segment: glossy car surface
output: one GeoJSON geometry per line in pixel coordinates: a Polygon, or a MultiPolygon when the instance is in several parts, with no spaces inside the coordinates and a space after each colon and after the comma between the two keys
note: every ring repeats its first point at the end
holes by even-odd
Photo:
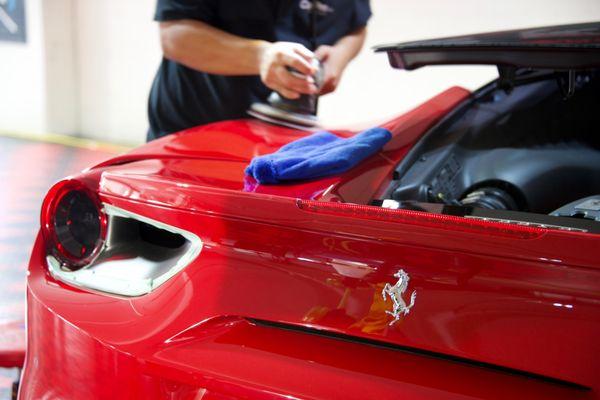
{"type": "MultiPolygon", "coordinates": [[[[99,280],[112,275],[126,283],[115,289],[109,280],[95,287],[94,276],[53,267],[47,234],[39,234],[30,261],[28,284],[28,352],[19,398],[220,399],[228,398],[461,399],[599,399],[600,271],[597,250],[600,240],[596,233],[373,206],[371,200],[384,198],[398,166],[425,134],[474,98],[466,89],[453,87],[410,112],[383,124],[394,137],[380,152],[344,174],[306,182],[264,187],[243,173],[253,156],[269,153],[298,138],[310,134],[253,120],[229,121],[195,128],[150,143],[71,178],[98,198],[109,218],[108,248],[133,224],[148,224],[168,230],[171,236],[189,232],[185,249],[198,250],[185,266],[177,262],[182,253],[162,245],[166,254],[144,258],[143,248],[157,246],[160,240],[108,256],[90,261],[99,280]],[[411,276],[404,299],[416,291],[414,306],[393,325],[391,299],[381,296],[386,284],[396,284],[399,269],[411,276]],[[177,271],[163,281],[144,271],[139,276],[147,286],[129,287],[140,265],[152,265],[153,257],[177,271]]],[[[46,199],[46,209],[52,209],[53,197],[66,183],[59,183],[46,199]]],[[[353,131],[339,131],[340,137],[351,135],[353,131]]]]}

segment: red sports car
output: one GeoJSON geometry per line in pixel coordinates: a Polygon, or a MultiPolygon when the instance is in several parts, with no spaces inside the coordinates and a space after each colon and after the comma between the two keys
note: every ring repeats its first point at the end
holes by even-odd
{"type": "MultiPolygon", "coordinates": [[[[382,46],[375,50],[387,52],[392,67],[410,69],[433,64],[498,64],[499,78],[473,93],[459,87],[449,89],[413,110],[381,125],[392,133],[392,139],[377,153],[346,172],[319,178],[276,185],[260,185],[243,172],[253,157],[272,152],[309,133],[249,119],[205,125],[160,139],[57,183],[46,196],[42,211],[42,225],[31,257],[28,280],[28,348],[19,399],[218,399],[235,398],[298,399],[600,399],[600,23],[585,24],[506,32],[382,46]]],[[[353,131],[336,131],[339,138],[351,137],[353,131]]]]}

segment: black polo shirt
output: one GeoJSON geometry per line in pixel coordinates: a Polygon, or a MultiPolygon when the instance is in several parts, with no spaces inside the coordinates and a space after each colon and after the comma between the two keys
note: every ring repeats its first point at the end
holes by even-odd
{"type": "MultiPolygon", "coordinates": [[[[148,109],[150,126],[148,140],[195,126],[221,120],[244,118],[249,107],[254,101],[265,101],[270,91],[260,80],[259,76],[225,76],[210,74],[191,69],[174,61],[163,58],[150,92],[148,109]]],[[[271,41],[288,41],[300,43],[312,50],[311,11],[311,0],[158,0],[155,21],[165,21],[183,19],[194,19],[202,21],[227,32],[243,37],[271,41]]],[[[324,44],[331,45],[344,36],[366,25],[371,14],[369,0],[321,0],[317,3],[316,34],[315,41],[318,46],[324,44]]]]}

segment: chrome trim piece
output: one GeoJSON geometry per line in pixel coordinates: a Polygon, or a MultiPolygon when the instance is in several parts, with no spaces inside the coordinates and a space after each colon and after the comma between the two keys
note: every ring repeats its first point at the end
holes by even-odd
{"type": "Polygon", "coordinates": [[[400,205],[400,204],[398,201],[390,199],[384,199],[381,206],[382,208],[393,209],[399,209],[400,205]]]}
{"type": "Polygon", "coordinates": [[[580,228],[576,228],[563,226],[538,223],[516,220],[498,218],[484,217],[478,216],[466,215],[465,218],[469,218],[481,220],[486,221],[504,223],[509,224],[513,224],[530,227],[549,229],[555,229],[564,231],[583,232],[588,232],[588,230],[580,228]]]}
{"type": "Polygon", "coordinates": [[[90,264],[76,271],[69,271],[62,268],[59,261],[49,254],[46,258],[48,270],[53,277],[68,284],[82,288],[124,296],[132,297],[145,295],[161,285],[189,265],[201,252],[203,245],[202,240],[193,233],[108,204],[103,204],[104,211],[109,218],[119,217],[133,219],[182,236],[189,242],[182,254],[177,254],[177,261],[165,272],[160,272],[160,267],[165,265],[158,265],[148,260],[114,260],[102,261],[102,254],[107,252],[108,246],[112,239],[110,221],[106,244],[100,252],[100,256],[90,264]],[[137,268],[137,272],[131,274],[129,268],[137,268]],[[161,273],[157,276],[151,274],[157,270],[161,273]],[[119,263],[124,264],[121,268],[115,268],[119,263]]]}

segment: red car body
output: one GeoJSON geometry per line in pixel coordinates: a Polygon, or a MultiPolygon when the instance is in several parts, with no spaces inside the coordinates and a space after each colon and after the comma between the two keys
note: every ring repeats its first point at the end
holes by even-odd
{"type": "MultiPolygon", "coordinates": [[[[195,234],[202,242],[201,252],[183,269],[147,294],[132,296],[115,295],[71,285],[49,272],[47,238],[39,234],[30,260],[27,299],[28,349],[19,398],[119,399],[332,398],[355,399],[600,399],[600,266],[598,252],[600,237],[596,234],[478,220],[406,210],[393,210],[367,205],[387,188],[397,165],[431,127],[471,97],[468,91],[455,86],[410,112],[383,124],[394,136],[382,150],[346,173],[301,183],[272,186],[259,185],[243,171],[253,156],[269,153],[308,133],[252,120],[223,122],[196,128],[163,138],[72,177],[97,195],[105,207],[113,207],[195,234]],[[418,296],[410,312],[391,325],[391,300],[381,297],[385,284],[394,284],[399,268],[411,276],[407,294],[415,290],[418,296]]],[[[352,131],[338,131],[339,136],[351,135],[352,131]]]]}

